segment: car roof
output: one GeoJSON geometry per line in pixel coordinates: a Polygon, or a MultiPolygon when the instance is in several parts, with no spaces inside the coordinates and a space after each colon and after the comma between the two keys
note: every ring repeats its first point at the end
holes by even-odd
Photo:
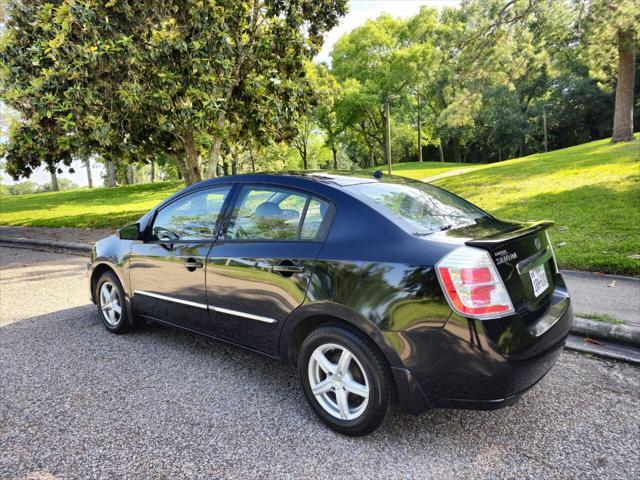
{"type": "Polygon", "coordinates": [[[220,183],[267,183],[272,182],[276,184],[287,186],[312,187],[313,184],[326,186],[340,189],[354,185],[374,183],[413,184],[415,180],[393,175],[387,175],[380,171],[340,171],[336,172],[316,171],[309,172],[289,171],[287,172],[270,172],[224,176],[206,180],[199,182],[180,191],[181,193],[220,183]]]}
{"type": "Polygon", "coordinates": [[[329,173],[320,171],[314,172],[307,172],[290,171],[286,172],[268,172],[252,174],[243,174],[219,177],[196,183],[189,188],[199,188],[208,184],[225,183],[249,183],[253,181],[260,182],[266,182],[273,181],[277,183],[290,183],[286,180],[298,180],[309,181],[339,187],[345,187],[353,185],[378,181],[373,172],[345,172],[329,173]]]}

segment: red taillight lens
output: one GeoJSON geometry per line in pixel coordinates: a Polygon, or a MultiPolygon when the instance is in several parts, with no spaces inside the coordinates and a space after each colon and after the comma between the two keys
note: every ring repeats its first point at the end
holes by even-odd
{"type": "Polygon", "coordinates": [[[461,278],[463,284],[472,285],[472,284],[483,283],[491,282],[491,271],[485,267],[479,268],[464,268],[460,269],[461,278]]]}
{"type": "Polygon", "coordinates": [[[504,285],[488,252],[480,249],[469,247],[461,247],[456,249],[443,258],[436,266],[436,270],[447,299],[452,309],[463,316],[479,318],[501,317],[514,313],[512,303],[504,285]]]}

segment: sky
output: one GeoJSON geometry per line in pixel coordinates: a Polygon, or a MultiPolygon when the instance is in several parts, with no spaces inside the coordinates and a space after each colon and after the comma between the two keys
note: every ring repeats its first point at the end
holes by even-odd
{"type": "MultiPolygon", "coordinates": [[[[460,4],[460,0],[349,0],[349,10],[346,16],[342,18],[339,24],[326,35],[324,44],[322,49],[315,59],[317,63],[323,62],[330,63],[330,53],[336,41],[343,35],[353,29],[364,24],[367,20],[376,18],[385,13],[402,18],[411,16],[417,13],[421,6],[427,5],[438,9],[446,7],[454,7],[460,4]]],[[[87,185],[86,171],[81,162],[73,162],[72,167],[76,173],[69,173],[67,167],[62,166],[63,172],[59,177],[68,178],[78,185],[83,186],[87,185]]],[[[50,175],[46,170],[39,168],[31,176],[30,180],[40,184],[50,182],[50,175]]],[[[102,185],[101,176],[104,170],[102,166],[92,162],[92,174],[94,185],[102,185]]],[[[15,183],[2,171],[2,183],[10,184],[15,183]]]]}

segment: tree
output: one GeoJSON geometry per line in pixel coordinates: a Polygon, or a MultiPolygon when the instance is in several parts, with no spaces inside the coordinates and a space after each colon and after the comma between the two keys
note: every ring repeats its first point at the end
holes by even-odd
{"type": "Polygon", "coordinates": [[[312,136],[314,132],[315,126],[311,118],[307,117],[303,117],[300,122],[298,129],[298,134],[293,139],[292,144],[299,154],[302,161],[303,167],[304,170],[308,170],[309,166],[308,162],[309,144],[312,136]]]}
{"type": "Polygon", "coordinates": [[[430,58],[428,51],[432,46],[427,43],[406,44],[404,33],[406,22],[384,15],[374,21],[370,21],[346,34],[337,42],[332,53],[332,72],[339,81],[343,83],[344,97],[337,108],[339,121],[365,142],[368,153],[368,164],[375,165],[375,147],[380,154],[385,151],[385,143],[384,126],[385,122],[384,103],[388,96],[401,94],[407,90],[418,71],[427,67],[423,60],[430,58]]]}
{"type": "Polygon", "coordinates": [[[314,112],[314,119],[325,135],[325,145],[331,150],[332,154],[333,168],[338,170],[338,164],[337,155],[341,137],[344,131],[344,126],[340,121],[336,108],[342,98],[342,88],[340,84],[323,63],[316,67],[315,77],[314,75],[312,84],[315,92],[319,100],[314,112]]]}
{"type": "Polygon", "coordinates": [[[586,23],[586,38],[589,46],[586,59],[592,68],[592,73],[595,77],[604,82],[615,82],[615,108],[614,113],[612,142],[629,141],[633,140],[633,119],[636,61],[636,50],[638,45],[637,32],[637,27],[640,22],[640,5],[637,0],[584,0],[587,12],[586,23]]]}
{"type": "Polygon", "coordinates": [[[57,180],[55,187],[50,183],[46,183],[41,185],[37,188],[37,192],[54,192],[80,188],[72,180],[65,178],[61,178],[57,180]]]}
{"type": "Polygon", "coordinates": [[[91,162],[89,157],[86,157],[83,161],[86,170],[87,176],[88,188],[93,188],[93,184],[91,168],[91,162]]]}
{"type": "Polygon", "coordinates": [[[11,195],[20,195],[36,193],[38,190],[38,184],[32,181],[26,181],[21,182],[13,184],[8,186],[8,190],[11,195]]]}
{"type": "MultiPolygon", "coordinates": [[[[164,0],[156,2],[138,2],[89,0],[79,3],[71,0],[22,2],[15,0],[8,4],[8,19],[0,48],[0,59],[3,64],[0,95],[22,114],[32,127],[32,133],[71,154],[84,150],[104,156],[108,160],[124,159],[133,163],[150,152],[170,151],[185,181],[192,184],[202,178],[201,154],[207,153],[209,176],[215,175],[223,144],[237,141],[240,135],[259,137],[261,141],[280,140],[281,132],[292,137],[296,114],[307,110],[308,86],[305,80],[303,61],[312,57],[321,45],[323,33],[332,28],[345,12],[346,0],[225,0],[215,2],[164,0]]],[[[13,173],[28,176],[36,159],[27,165],[19,155],[10,158],[13,173]]]]}

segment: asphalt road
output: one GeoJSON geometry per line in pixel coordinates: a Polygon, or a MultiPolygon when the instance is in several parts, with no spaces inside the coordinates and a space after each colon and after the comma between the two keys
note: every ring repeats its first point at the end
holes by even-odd
{"type": "Polygon", "coordinates": [[[183,332],[153,326],[125,336],[111,335],[102,328],[93,305],[89,304],[83,273],[85,259],[80,257],[0,247],[0,478],[454,478],[640,478],[640,368],[566,352],[548,376],[515,406],[495,412],[433,411],[417,418],[398,413],[375,435],[358,439],[345,438],[326,429],[315,418],[304,399],[294,372],[265,358],[183,332]]]}

